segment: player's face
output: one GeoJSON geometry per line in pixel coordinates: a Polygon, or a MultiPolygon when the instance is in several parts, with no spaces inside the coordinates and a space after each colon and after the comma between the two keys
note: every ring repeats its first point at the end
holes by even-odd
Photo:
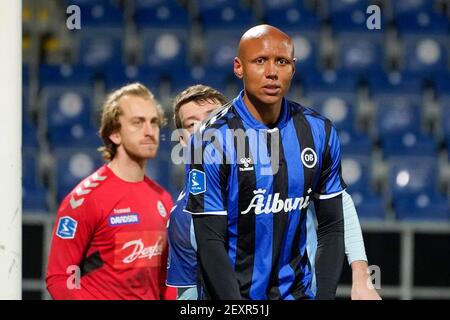
{"type": "Polygon", "coordinates": [[[293,56],[293,49],[292,42],[287,38],[278,34],[269,34],[261,38],[248,39],[242,50],[242,55],[234,60],[234,70],[236,75],[243,79],[246,94],[250,100],[255,101],[264,105],[273,105],[281,102],[282,97],[286,94],[289,89],[295,68],[293,56]]]}
{"type": "Polygon", "coordinates": [[[208,100],[196,102],[197,101],[191,101],[181,106],[179,110],[179,115],[181,122],[183,130],[183,135],[179,142],[185,147],[189,137],[193,133],[198,125],[208,117],[210,113],[216,109],[221,106],[220,102],[212,99],[208,99],[208,100]]]}
{"type": "Polygon", "coordinates": [[[160,122],[157,110],[154,102],[149,100],[134,96],[124,96],[119,101],[122,113],[119,119],[122,127],[118,133],[120,140],[118,149],[127,156],[135,160],[140,161],[150,159],[156,156],[159,144],[160,126],[160,122]]]}

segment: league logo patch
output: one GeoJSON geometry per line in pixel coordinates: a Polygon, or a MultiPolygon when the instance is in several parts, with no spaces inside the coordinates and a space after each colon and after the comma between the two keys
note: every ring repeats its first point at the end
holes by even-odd
{"type": "Polygon", "coordinates": [[[189,192],[194,195],[201,194],[199,193],[204,193],[206,190],[206,177],[205,173],[196,169],[194,169],[189,172],[189,192]]]}
{"type": "Polygon", "coordinates": [[[59,220],[56,233],[57,236],[63,239],[73,239],[75,235],[77,226],[77,221],[74,219],[68,216],[64,216],[59,219],[59,220]]]}

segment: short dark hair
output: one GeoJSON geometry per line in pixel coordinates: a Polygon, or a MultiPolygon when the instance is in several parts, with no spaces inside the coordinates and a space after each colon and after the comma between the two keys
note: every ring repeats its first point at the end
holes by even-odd
{"type": "Polygon", "coordinates": [[[182,124],[179,115],[179,111],[182,106],[192,101],[199,102],[212,101],[216,101],[223,105],[227,103],[226,97],[221,93],[215,89],[205,85],[199,84],[188,87],[176,96],[173,105],[174,116],[174,120],[175,124],[178,129],[182,128],[182,124]]]}

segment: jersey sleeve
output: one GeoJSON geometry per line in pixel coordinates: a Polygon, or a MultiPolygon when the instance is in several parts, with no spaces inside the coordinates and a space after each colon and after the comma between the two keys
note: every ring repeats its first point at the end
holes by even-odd
{"type": "Polygon", "coordinates": [[[347,187],[342,177],[341,170],[341,157],[340,144],[336,129],[328,119],[325,124],[326,135],[324,151],[322,161],[322,165],[319,183],[314,196],[319,199],[325,199],[332,198],[342,193],[345,189],[347,187]]]}
{"type": "Polygon", "coordinates": [[[87,299],[92,298],[89,293],[83,287],[83,280],[75,281],[76,277],[81,275],[80,265],[87,250],[91,237],[94,233],[99,213],[93,201],[86,198],[77,198],[70,194],[62,203],[57,213],[55,225],[53,229],[46,279],[47,288],[53,299],[87,299]]]}
{"type": "Polygon", "coordinates": [[[223,154],[224,146],[211,143],[203,143],[201,140],[202,134],[195,134],[191,140],[188,152],[190,159],[190,163],[186,165],[185,182],[185,187],[188,194],[188,199],[184,209],[187,213],[199,215],[203,214],[216,215],[227,215],[226,195],[227,173],[226,174],[227,166],[223,159],[223,154]]]}
{"type": "Polygon", "coordinates": [[[167,285],[177,287],[195,287],[197,283],[197,265],[195,236],[193,228],[192,216],[182,211],[182,209],[177,206],[172,212],[168,227],[168,233],[169,253],[167,275],[167,285]]]}
{"type": "MultiPolygon", "coordinates": [[[[159,279],[159,282],[161,297],[162,300],[176,300],[177,294],[176,288],[171,288],[166,285],[167,270],[168,252],[168,245],[166,245],[162,254],[162,260],[159,279]]],[[[163,201],[166,211],[167,212],[171,212],[170,211],[173,206],[173,202],[171,197],[169,193],[165,192],[163,197],[163,201]]],[[[170,218],[170,213],[167,218],[168,222],[170,218]]]]}

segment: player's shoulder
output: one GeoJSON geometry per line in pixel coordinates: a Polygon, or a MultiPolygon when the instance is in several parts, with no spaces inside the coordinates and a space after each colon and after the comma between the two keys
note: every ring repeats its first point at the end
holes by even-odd
{"type": "Polygon", "coordinates": [[[162,186],[152,179],[147,176],[145,176],[144,180],[149,187],[156,193],[158,198],[163,201],[163,202],[169,210],[173,203],[172,198],[169,192],[162,186]]]}
{"type": "Polygon", "coordinates": [[[202,123],[199,128],[199,132],[203,133],[208,130],[212,129],[216,130],[220,130],[228,127],[229,120],[236,116],[236,114],[234,111],[232,102],[229,102],[211,113],[202,123]]]}
{"type": "Polygon", "coordinates": [[[105,164],[99,168],[93,173],[78,183],[76,187],[67,195],[61,204],[60,209],[70,209],[74,210],[80,208],[85,208],[92,199],[94,197],[100,193],[105,190],[105,186],[108,185],[111,180],[111,175],[105,164]]]}
{"type": "Polygon", "coordinates": [[[310,106],[306,106],[296,102],[288,100],[288,105],[291,111],[292,117],[302,117],[306,119],[310,125],[315,127],[317,126],[326,129],[326,127],[330,127],[330,128],[334,126],[331,120],[321,114],[315,110],[310,106]]]}

